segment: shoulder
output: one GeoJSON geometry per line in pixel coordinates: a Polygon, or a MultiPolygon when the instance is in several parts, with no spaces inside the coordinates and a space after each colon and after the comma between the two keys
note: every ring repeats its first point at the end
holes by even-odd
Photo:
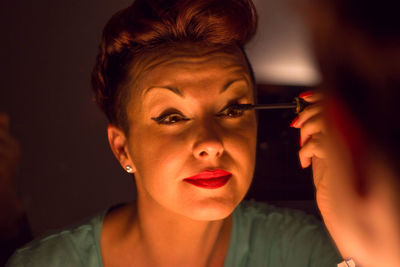
{"type": "Polygon", "coordinates": [[[60,231],[52,233],[31,242],[22,248],[17,250],[7,263],[6,267],[23,266],[100,266],[101,259],[99,246],[100,234],[103,218],[106,210],[93,217],[85,220],[80,224],[68,227],[60,231]]]}
{"type": "Polygon", "coordinates": [[[273,266],[335,266],[341,260],[323,224],[316,218],[301,211],[290,209],[277,207],[264,203],[253,201],[245,201],[237,207],[234,213],[234,229],[237,241],[247,246],[241,249],[247,250],[249,254],[256,258],[261,258],[273,266]]]}

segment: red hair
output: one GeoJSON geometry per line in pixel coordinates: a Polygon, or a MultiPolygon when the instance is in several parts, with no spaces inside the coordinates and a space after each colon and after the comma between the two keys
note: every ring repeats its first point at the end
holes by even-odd
{"type": "Polygon", "coordinates": [[[255,33],[257,25],[257,15],[253,3],[249,0],[136,0],[131,6],[118,12],[109,20],[104,29],[95,66],[92,73],[92,86],[96,101],[111,123],[121,127],[126,131],[127,121],[125,109],[129,94],[124,86],[129,79],[129,71],[132,64],[136,60],[140,60],[140,56],[146,51],[156,51],[161,47],[178,45],[182,43],[194,43],[205,46],[237,46],[243,50],[243,46],[252,38],[255,33]]]}

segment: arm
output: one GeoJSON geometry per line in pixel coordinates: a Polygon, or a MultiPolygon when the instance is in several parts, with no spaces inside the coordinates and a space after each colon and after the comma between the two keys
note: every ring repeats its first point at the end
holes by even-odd
{"type": "Polygon", "coordinates": [[[0,216],[0,244],[1,248],[0,259],[0,266],[4,265],[8,257],[13,253],[15,249],[21,246],[31,239],[32,237],[26,215],[19,198],[17,194],[17,190],[15,176],[20,154],[19,146],[17,142],[9,133],[9,120],[7,115],[0,113],[0,209],[2,216],[0,216]]]}

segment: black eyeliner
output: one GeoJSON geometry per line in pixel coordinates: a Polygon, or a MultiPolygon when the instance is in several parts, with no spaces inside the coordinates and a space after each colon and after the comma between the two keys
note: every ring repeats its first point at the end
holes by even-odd
{"type": "MultiPolygon", "coordinates": [[[[151,119],[155,121],[160,124],[163,124],[163,122],[164,119],[168,116],[176,114],[177,115],[182,116],[182,118],[180,118],[180,121],[186,121],[190,120],[190,119],[183,116],[182,114],[174,112],[170,112],[172,113],[167,113],[163,114],[158,117],[152,117],[151,119]]],[[[168,124],[169,123],[164,123],[164,124],[168,124]]]]}
{"type": "Polygon", "coordinates": [[[160,117],[152,117],[151,119],[157,122],[158,123],[159,123],[166,117],[162,116],[158,116],[160,117]]]}

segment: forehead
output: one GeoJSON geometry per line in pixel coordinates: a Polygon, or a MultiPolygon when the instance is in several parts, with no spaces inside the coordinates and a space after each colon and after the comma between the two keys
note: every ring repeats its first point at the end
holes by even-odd
{"type": "Polygon", "coordinates": [[[135,69],[136,75],[136,84],[135,88],[136,94],[142,95],[148,86],[178,86],[183,90],[186,88],[202,86],[221,86],[232,81],[242,79],[250,88],[252,84],[250,72],[247,61],[241,50],[235,47],[212,49],[208,48],[194,47],[184,47],[179,49],[163,51],[158,51],[144,58],[135,69]]]}

